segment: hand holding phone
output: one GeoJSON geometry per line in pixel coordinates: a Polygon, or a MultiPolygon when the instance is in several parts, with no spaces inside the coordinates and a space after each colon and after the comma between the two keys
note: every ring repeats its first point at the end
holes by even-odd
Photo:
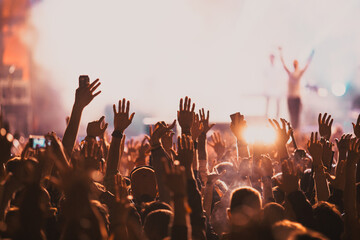
{"type": "Polygon", "coordinates": [[[84,87],[89,85],[90,80],[88,75],[80,75],[79,78],[79,87],[84,87]]]}

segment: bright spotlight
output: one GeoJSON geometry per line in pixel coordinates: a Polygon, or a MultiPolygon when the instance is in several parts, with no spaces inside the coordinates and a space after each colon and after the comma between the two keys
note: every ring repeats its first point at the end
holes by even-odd
{"type": "Polygon", "coordinates": [[[248,126],[244,134],[245,138],[247,141],[247,142],[251,144],[251,143],[260,142],[266,144],[270,144],[276,141],[276,135],[274,130],[272,129],[274,128],[259,125],[255,125],[253,126],[248,126]]]}
{"type": "Polygon", "coordinates": [[[332,92],[334,95],[339,97],[344,95],[346,91],[346,86],[342,83],[336,82],[338,83],[333,83],[332,86],[332,92]]]}

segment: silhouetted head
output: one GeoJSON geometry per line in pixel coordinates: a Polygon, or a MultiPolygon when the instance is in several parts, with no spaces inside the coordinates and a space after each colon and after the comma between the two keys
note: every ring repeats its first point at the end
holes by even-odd
{"type": "Polygon", "coordinates": [[[274,240],[285,240],[289,239],[289,236],[293,234],[295,232],[300,233],[304,233],[306,232],[306,228],[302,225],[300,223],[294,222],[287,220],[282,220],[282,221],[275,223],[272,228],[274,238],[276,239],[274,240]]]}
{"type": "Polygon", "coordinates": [[[298,67],[298,61],[295,59],[293,62],[294,69],[296,70],[298,67]]]}
{"type": "Polygon", "coordinates": [[[163,210],[167,210],[172,211],[172,209],[170,205],[164,202],[158,201],[154,201],[149,203],[144,204],[144,207],[141,213],[142,222],[144,223],[144,221],[147,215],[152,212],[158,210],[162,209],[163,210]]]}
{"type": "Polygon", "coordinates": [[[155,200],[155,199],[157,195],[157,184],[156,179],[155,172],[152,168],[142,166],[144,167],[140,167],[133,170],[130,176],[131,180],[131,190],[135,201],[139,204],[143,202],[149,202],[155,200]]]}
{"type": "Polygon", "coordinates": [[[257,221],[261,210],[262,205],[261,198],[259,193],[256,189],[249,187],[243,187],[236,190],[232,193],[230,204],[230,208],[228,210],[228,217],[231,225],[236,227],[239,226],[245,226],[254,221],[257,221]]]}
{"type": "Polygon", "coordinates": [[[145,219],[144,225],[144,229],[145,233],[149,240],[162,240],[167,237],[169,236],[169,225],[171,221],[173,214],[170,210],[157,210],[150,213],[145,219]]]}
{"type": "Polygon", "coordinates": [[[272,202],[267,204],[266,204],[263,209],[263,222],[268,225],[272,226],[275,223],[279,221],[281,221],[285,219],[285,208],[281,205],[277,203],[272,202]]]}
{"type": "Polygon", "coordinates": [[[336,209],[335,205],[331,204],[327,202],[320,202],[313,206],[313,211],[315,220],[317,224],[316,229],[318,231],[326,236],[331,239],[340,239],[342,233],[344,229],[344,225],[340,212],[336,209]]]}

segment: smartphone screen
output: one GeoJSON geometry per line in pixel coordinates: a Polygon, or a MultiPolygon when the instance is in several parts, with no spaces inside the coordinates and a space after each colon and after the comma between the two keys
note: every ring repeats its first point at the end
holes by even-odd
{"type": "Polygon", "coordinates": [[[50,145],[50,140],[45,138],[44,136],[37,136],[31,135],[29,140],[30,146],[31,148],[36,149],[42,148],[46,148],[47,145],[50,145]]]}

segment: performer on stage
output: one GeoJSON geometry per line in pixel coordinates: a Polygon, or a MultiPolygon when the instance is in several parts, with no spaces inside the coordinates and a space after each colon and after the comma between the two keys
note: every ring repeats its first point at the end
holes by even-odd
{"type": "Polygon", "coordinates": [[[312,59],[314,54],[314,49],[311,53],[304,68],[301,69],[298,65],[298,61],[296,59],[293,61],[294,71],[290,71],[287,67],[284,61],[281,47],[279,47],[280,57],[282,63],[284,68],[288,75],[288,90],[287,99],[291,125],[292,125],[293,129],[298,129],[299,127],[301,107],[301,89],[300,82],[301,78],[308,67],[312,59]]]}

